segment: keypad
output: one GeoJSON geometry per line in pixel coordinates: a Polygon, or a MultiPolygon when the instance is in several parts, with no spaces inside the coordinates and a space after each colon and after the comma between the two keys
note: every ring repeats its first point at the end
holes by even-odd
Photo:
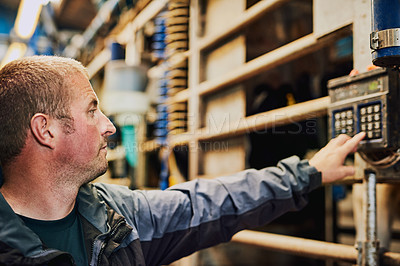
{"type": "Polygon", "coordinates": [[[354,113],[352,108],[350,109],[340,110],[334,113],[334,120],[335,136],[342,134],[354,135],[354,119],[353,117],[354,113]]]}
{"type": "Polygon", "coordinates": [[[359,113],[360,131],[366,132],[366,136],[365,139],[378,139],[382,137],[382,132],[381,127],[382,119],[381,104],[379,103],[375,103],[371,104],[362,106],[359,106],[359,113]]]}

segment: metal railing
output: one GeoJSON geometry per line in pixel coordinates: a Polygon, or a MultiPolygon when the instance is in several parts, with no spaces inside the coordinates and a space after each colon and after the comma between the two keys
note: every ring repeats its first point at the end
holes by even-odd
{"type": "MultiPolygon", "coordinates": [[[[313,240],[296,237],[246,230],[244,230],[236,234],[232,239],[232,241],[239,243],[256,246],[270,250],[296,255],[321,259],[329,259],[337,261],[342,261],[356,264],[358,257],[358,251],[355,246],[334,243],[323,241],[313,240]]],[[[382,265],[400,265],[400,253],[390,252],[381,253],[381,259],[382,265]]]]}

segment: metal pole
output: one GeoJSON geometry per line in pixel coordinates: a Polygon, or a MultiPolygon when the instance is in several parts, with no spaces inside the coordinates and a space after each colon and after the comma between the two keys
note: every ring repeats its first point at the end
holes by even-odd
{"type": "MultiPolygon", "coordinates": [[[[379,264],[378,251],[379,247],[379,243],[377,239],[377,233],[376,210],[376,174],[373,170],[369,169],[365,169],[364,175],[365,179],[366,200],[364,209],[365,221],[366,239],[358,246],[362,248],[361,265],[364,266],[378,266],[379,264]]],[[[357,264],[360,265],[360,260],[357,264]]]]}
{"type": "Polygon", "coordinates": [[[320,259],[330,259],[347,262],[354,264],[357,260],[357,251],[354,246],[323,241],[302,238],[256,231],[244,230],[233,236],[232,241],[245,244],[261,247],[270,250],[292,254],[306,257],[310,257],[320,259]]]}
{"type": "MultiPolygon", "coordinates": [[[[267,250],[271,250],[306,257],[310,257],[322,259],[332,259],[336,261],[341,261],[345,262],[356,263],[358,254],[354,246],[347,245],[315,240],[283,235],[248,230],[244,230],[233,236],[232,241],[234,242],[263,248],[267,250]]],[[[384,252],[382,256],[383,265],[400,265],[400,253],[388,252],[384,252]]]]}

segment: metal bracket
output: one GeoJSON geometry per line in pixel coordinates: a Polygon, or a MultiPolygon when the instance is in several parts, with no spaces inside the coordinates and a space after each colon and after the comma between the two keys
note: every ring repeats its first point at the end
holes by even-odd
{"type": "Polygon", "coordinates": [[[375,32],[370,33],[370,47],[372,50],[376,50],[389,47],[393,47],[400,46],[400,28],[394,28],[390,29],[387,29],[375,32]]]}

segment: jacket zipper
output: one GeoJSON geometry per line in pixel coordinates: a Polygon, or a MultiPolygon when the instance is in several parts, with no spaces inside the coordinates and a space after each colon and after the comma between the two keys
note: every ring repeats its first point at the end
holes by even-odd
{"type": "Polygon", "coordinates": [[[107,239],[104,241],[103,242],[98,255],[97,265],[101,265],[100,262],[101,262],[101,258],[103,251],[104,253],[104,247],[105,249],[107,239]]]}
{"type": "MultiPolygon", "coordinates": [[[[100,265],[101,260],[101,256],[104,251],[106,244],[114,235],[117,231],[117,230],[125,221],[124,219],[120,219],[111,229],[111,231],[106,238],[102,243],[97,259],[97,265],[100,265]]],[[[93,240],[91,251],[93,255],[93,248],[96,240],[94,242],[93,240]]]]}

